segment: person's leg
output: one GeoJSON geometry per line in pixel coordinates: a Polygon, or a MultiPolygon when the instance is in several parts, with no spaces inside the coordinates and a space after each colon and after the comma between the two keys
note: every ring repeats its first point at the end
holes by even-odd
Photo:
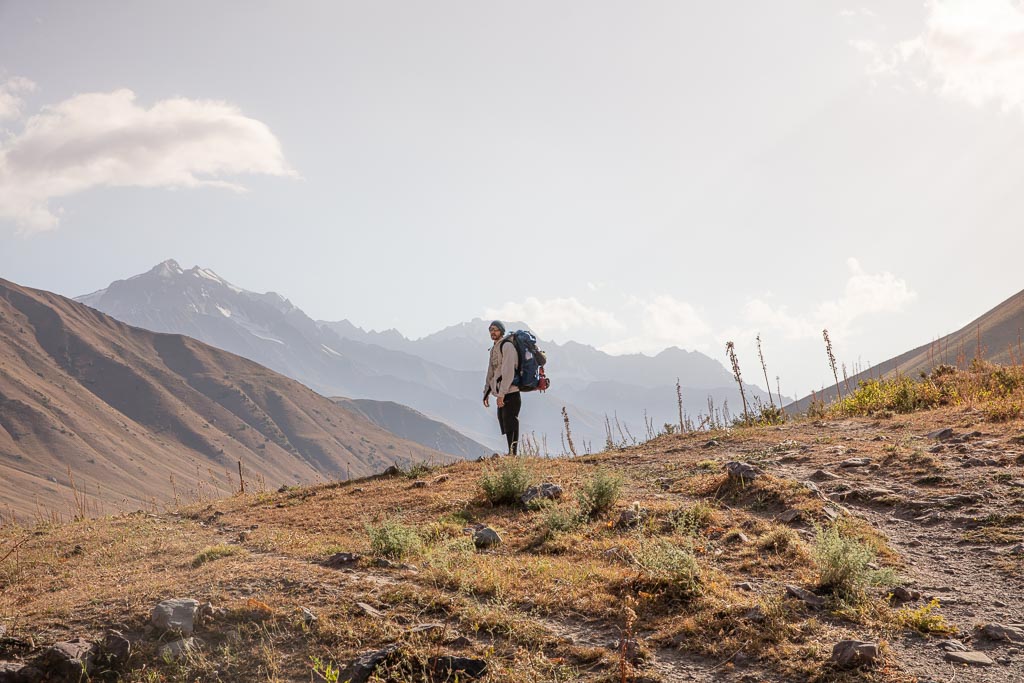
{"type": "Polygon", "coordinates": [[[504,419],[504,430],[509,446],[509,452],[513,455],[517,455],[519,438],[519,417],[521,406],[521,396],[519,392],[513,392],[505,396],[504,419]]]}

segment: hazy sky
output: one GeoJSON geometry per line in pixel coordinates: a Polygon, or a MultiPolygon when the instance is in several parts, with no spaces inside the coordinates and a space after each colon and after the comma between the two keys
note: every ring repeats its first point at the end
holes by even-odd
{"type": "Polygon", "coordinates": [[[828,379],[820,329],[829,327],[841,361],[877,362],[953,330],[1023,288],[1024,217],[1024,7],[1019,0],[740,3],[623,1],[453,2],[60,2],[0,0],[0,277],[69,295],[80,295],[174,257],[185,267],[202,264],[246,289],[280,291],[313,316],[421,335],[478,315],[527,319],[543,336],[587,342],[614,352],[653,352],[673,344],[724,359],[723,342],[734,338],[747,379],[758,380],[752,340],[760,331],[772,375],[780,374],[783,393],[802,394],[828,379]]]}

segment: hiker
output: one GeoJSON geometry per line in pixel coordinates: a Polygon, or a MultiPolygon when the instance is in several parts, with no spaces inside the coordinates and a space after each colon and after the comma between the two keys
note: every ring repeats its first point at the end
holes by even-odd
{"type": "Polygon", "coordinates": [[[502,433],[507,439],[509,454],[516,455],[518,450],[519,430],[519,415],[521,407],[521,397],[519,387],[513,384],[518,362],[518,354],[514,344],[505,339],[505,326],[500,320],[490,322],[489,333],[493,344],[490,354],[484,390],[483,405],[489,407],[489,397],[492,393],[496,399],[498,420],[502,433]]]}

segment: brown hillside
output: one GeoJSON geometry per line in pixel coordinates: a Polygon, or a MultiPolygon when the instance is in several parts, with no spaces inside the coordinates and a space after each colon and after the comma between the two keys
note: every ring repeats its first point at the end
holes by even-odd
{"type": "MultiPolygon", "coordinates": [[[[899,373],[915,378],[922,372],[928,372],[938,364],[963,365],[977,356],[992,362],[1009,365],[1022,364],[1024,358],[1024,290],[1011,297],[962,328],[937,340],[920,346],[850,377],[848,384],[852,390],[862,380],[899,373]]],[[[808,407],[811,397],[805,397],[786,407],[792,412],[804,412],[808,407]]],[[[835,385],[823,390],[819,395],[827,404],[838,398],[835,385]]]]}
{"type": "Polygon", "coordinates": [[[47,516],[80,511],[71,486],[86,494],[92,513],[167,501],[177,494],[226,493],[238,487],[237,461],[241,460],[250,486],[268,486],[372,474],[392,464],[445,458],[434,450],[396,438],[363,417],[258,364],[179,335],[153,333],[128,326],[90,308],[54,294],[27,288],[0,279],[0,503],[6,513],[47,516]]]}

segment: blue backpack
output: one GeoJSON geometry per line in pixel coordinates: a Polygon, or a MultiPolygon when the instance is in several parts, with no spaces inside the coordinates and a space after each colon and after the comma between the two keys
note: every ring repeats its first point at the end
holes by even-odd
{"type": "Polygon", "coordinates": [[[509,342],[513,344],[518,356],[516,371],[512,384],[519,387],[520,392],[525,392],[537,390],[545,391],[550,384],[550,380],[545,376],[544,367],[546,363],[546,354],[537,348],[537,339],[532,332],[525,330],[518,330],[508,335],[503,343],[509,342]]]}

